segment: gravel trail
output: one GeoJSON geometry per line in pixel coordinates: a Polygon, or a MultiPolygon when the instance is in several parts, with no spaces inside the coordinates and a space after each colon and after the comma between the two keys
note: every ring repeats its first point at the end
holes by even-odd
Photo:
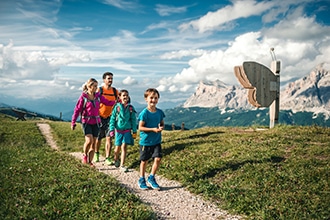
{"type": "MultiPolygon", "coordinates": [[[[158,219],[165,220],[171,219],[182,220],[207,220],[220,219],[235,220],[242,219],[242,217],[230,215],[225,211],[221,210],[215,205],[205,200],[199,196],[191,193],[175,181],[169,180],[159,175],[156,175],[156,180],[161,187],[160,191],[150,189],[148,190],[140,190],[137,184],[137,181],[139,177],[139,173],[131,168],[126,174],[113,166],[105,165],[105,158],[100,156],[100,162],[95,163],[95,169],[106,174],[114,177],[125,187],[131,192],[137,195],[141,200],[152,208],[156,214],[158,219]]],[[[52,137],[50,126],[46,123],[38,123],[37,125],[42,133],[45,137],[47,142],[53,149],[58,150],[58,148],[52,137]]],[[[82,157],[82,152],[73,152],[69,153],[80,161],[82,157]]]]}

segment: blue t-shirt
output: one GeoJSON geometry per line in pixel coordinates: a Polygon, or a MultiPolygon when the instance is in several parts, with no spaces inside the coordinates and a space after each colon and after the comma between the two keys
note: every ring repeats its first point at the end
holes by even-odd
{"type": "MultiPolygon", "coordinates": [[[[152,128],[159,127],[160,122],[164,119],[165,115],[163,111],[160,109],[156,108],[156,112],[151,112],[146,108],[139,114],[138,119],[138,121],[143,121],[145,127],[152,128]]],[[[161,132],[158,133],[154,132],[148,132],[140,131],[140,140],[139,144],[145,146],[149,146],[156,145],[161,143],[161,132]]]]}

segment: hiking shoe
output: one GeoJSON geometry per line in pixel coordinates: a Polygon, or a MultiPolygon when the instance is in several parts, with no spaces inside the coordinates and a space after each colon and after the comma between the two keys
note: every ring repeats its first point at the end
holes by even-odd
{"type": "Polygon", "coordinates": [[[156,181],[154,176],[153,175],[149,175],[148,179],[148,183],[150,184],[152,188],[156,190],[160,190],[160,188],[156,181]]]}
{"type": "Polygon", "coordinates": [[[123,166],[122,167],[121,165],[120,170],[124,172],[128,172],[129,171],[127,167],[123,166]]]}
{"type": "Polygon", "coordinates": [[[143,190],[147,190],[148,189],[148,185],[147,187],[145,179],[146,178],[142,177],[138,180],[138,184],[139,188],[143,190]]]}
{"type": "Polygon", "coordinates": [[[87,155],[83,155],[82,162],[83,164],[87,164],[88,163],[87,159],[88,161],[87,155]]]}
{"type": "Polygon", "coordinates": [[[114,166],[118,168],[120,165],[120,161],[118,160],[116,160],[114,165],[116,165],[114,166]]]}
{"type": "Polygon", "coordinates": [[[99,162],[99,158],[100,154],[99,152],[95,152],[94,162],[99,162]]]}
{"type": "Polygon", "coordinates": [[[113,160],[112,162],[110,158],[106,158],[105,163],[106,165],[111,166],[109,165],[114,165],[114,164],[113,160]]]}

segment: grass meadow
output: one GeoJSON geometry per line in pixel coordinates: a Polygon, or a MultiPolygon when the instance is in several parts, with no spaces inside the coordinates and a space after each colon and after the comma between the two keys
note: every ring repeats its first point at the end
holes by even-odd
{"type": "MultiPolygon", "coordinates": [[[[232,213],[241,215],[249,219],[330,219],[330,213],[330,171],[330,128],[314,126],[293,126],[279,125],[272,129],[259,130],[245,127],[208,127],[186,131],[164,131],[162,147],[164,156],[158,174],[170,179],[178,181],[190,191],[216,203],[219,207],[232,213]]],[[[0,176],[1,190],[0,219],[14,219],[20,217],[24,219],[70,219],[155,219],[154,213],[137,198],[122,188],[116,180],[104,174],[99,173],[69,156],[68,152],[81,151],[84,140],[82,131],[79,127],[74,131],[70,131],[70,122],[48,122],[52,128],[53,135],[61,152],[54,152],[46,143],[36,125],[36,121],[19,122],[0,116],[0,132],[1,172],[0,176]]],[[[138,138],[134,146],[129,146],[126,164],[129,168],[139,170],[138,138]]],[[[104,155],[104,145],[100,153],[104,155]]]]}

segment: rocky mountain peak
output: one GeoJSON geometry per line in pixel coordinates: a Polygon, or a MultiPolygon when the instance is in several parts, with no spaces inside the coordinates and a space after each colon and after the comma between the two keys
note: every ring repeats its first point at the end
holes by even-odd
{"type": "MultiPolygon", "coordinates": [[[[301,111],[305,111],[318,113],[321,112],[325,113],[330,116],[330,64],[325,63],[321,63],[312,70],[309,75],[288,84],[280,93],[280,109],[289,109],[294,112],[301,111]]],[[[247,102],[247,90],[241,87],[243,86],[228,85],[219,80],[211,82],[201,81],[195,93],[191,97],[187,99],[183,106],[184,107],[218,107],[221,109],[229,108],[238,109],[254,109],[254,107],[247,102]]]]}

